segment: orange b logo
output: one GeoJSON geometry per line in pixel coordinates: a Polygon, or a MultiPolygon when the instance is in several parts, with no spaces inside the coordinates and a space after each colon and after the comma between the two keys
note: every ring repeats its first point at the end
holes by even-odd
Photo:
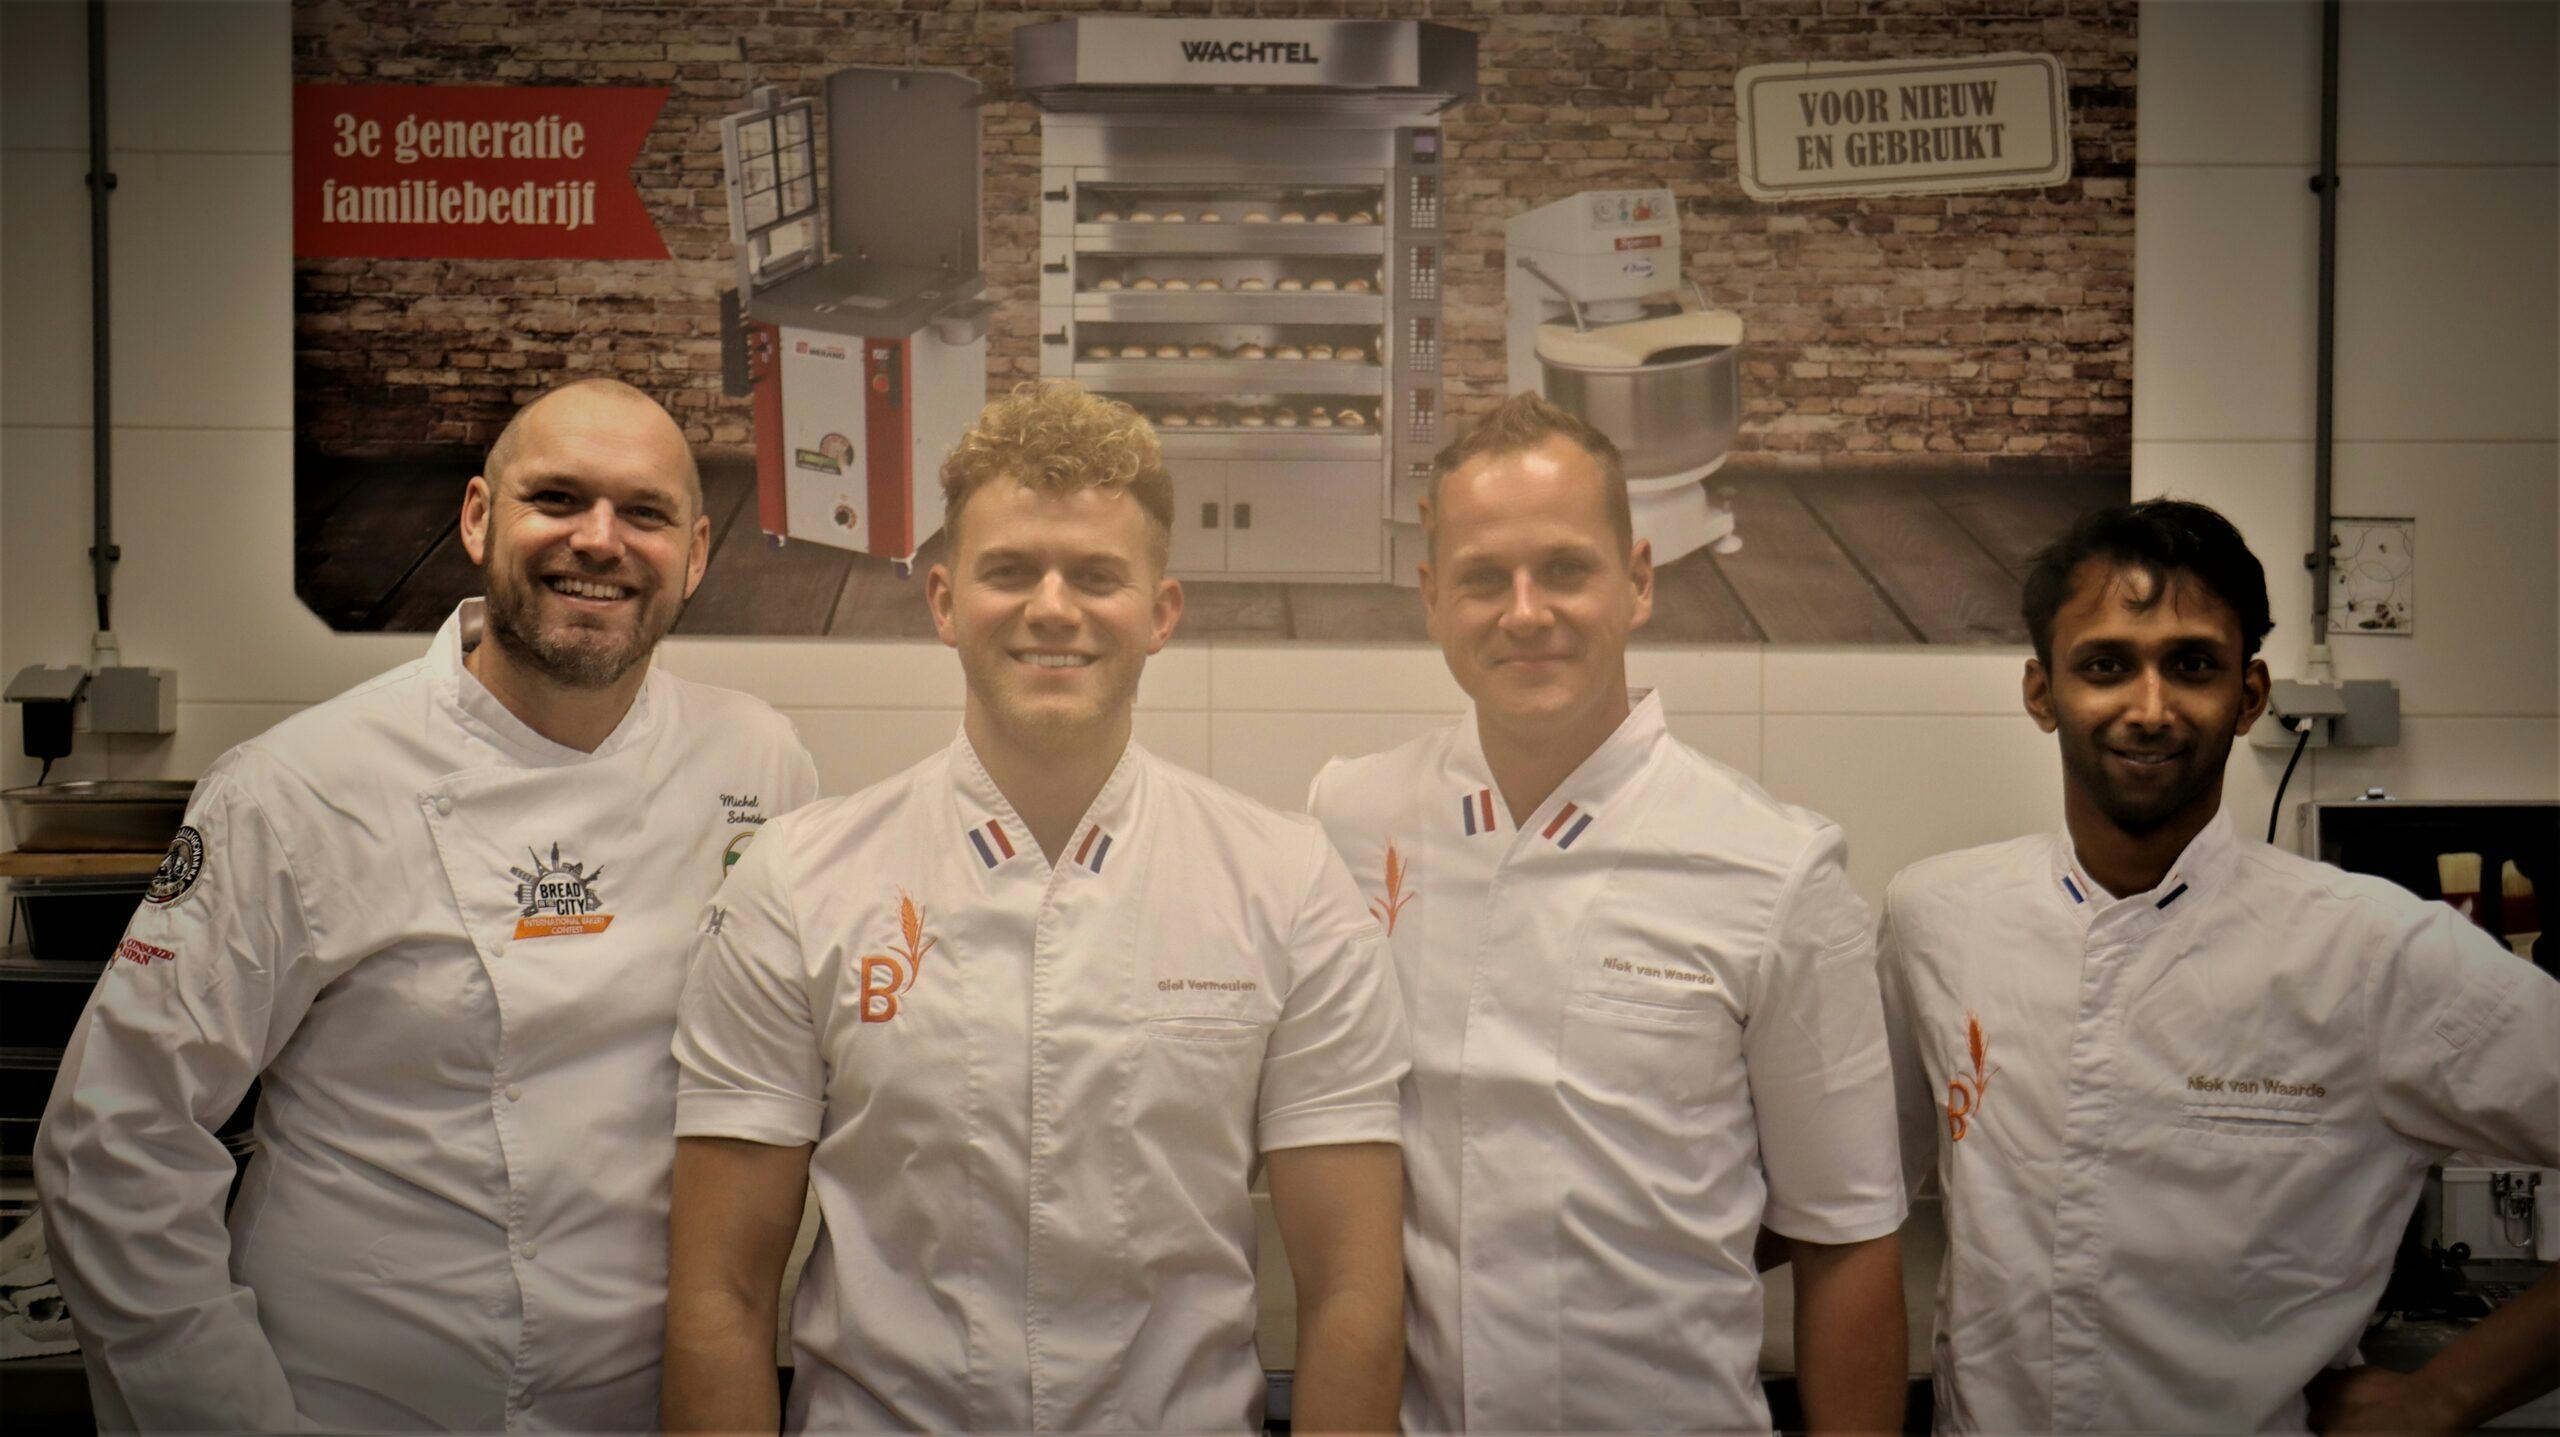
{"type": "Polygon", "coordinates": [[[887,1022],[898,1016],[900,995],[913,986],[920,973],[922,960],[938,940],[924,935],[922,910],[900,889],[900,943],[898,953],[866,955],[859,960],[858,1015],[863,1023],[887,1022]]]}
{"type": "Polygon", "coordinates": [[[898,994],[905,982],[905,975],[898,961],[892,957],[874,955],[862,958],[860,966],[859,1009],[861,1021],[868,1023],[889,1021],[898,1013],[898,994]]]}

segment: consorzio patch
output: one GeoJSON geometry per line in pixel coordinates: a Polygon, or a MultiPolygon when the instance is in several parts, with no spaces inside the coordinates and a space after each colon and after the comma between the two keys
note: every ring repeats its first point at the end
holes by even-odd
{"type": "Polygon", "coordinates": [[[191,891],[201,873],[204,862],[204,844],[199,830],[190,825],[180,828],[145,892],[145,900],[153,905],[166,906],[176,903],[191,891]]]}

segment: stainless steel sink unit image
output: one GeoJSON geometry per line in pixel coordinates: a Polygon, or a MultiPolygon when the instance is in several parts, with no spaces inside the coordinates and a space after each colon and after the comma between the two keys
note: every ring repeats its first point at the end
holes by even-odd
{"type": "Polygon", "coordinates": [[[1177,493],[1172,572],[1188,578],[1363,582],[1411,578],[1420,492],[1444,433],[1441,383],[1444,153],[1438,115],[1475,92],[1475,34],[1415,21],[1255,21],[1102,17],[1029,24],[1014,32],[1016,84],[1042,112],[1040,370],[1128,401],[1157,423],[1177,493]]]}

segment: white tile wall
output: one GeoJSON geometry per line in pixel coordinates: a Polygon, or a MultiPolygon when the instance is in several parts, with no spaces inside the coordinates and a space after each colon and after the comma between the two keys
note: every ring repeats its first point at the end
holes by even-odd
{"type": "Polygon", "coordinates": [[[88,600],[92,585],[86,553],[91,527],[88,484],[91,438],[86,429],[10,429],[0,432],[0,528],[9,547],[5,568],[0,566],[0,647],[10,674],[23,664],[85,662],[88,632],[96,622],[88,600]]]}
{"type": "Polygon", "coordinates": [[[691,680],[766,694],[776,705],[847,708],[934,708],[958,712],[964,693],[958,660],[938,643],[863,643],[781,638],[676,638],[661,645],[660,660],[669,670],[691,680]],[[783,688],[770,688],[778,676],[787,676],[783,688]]]}
{"type": "MultiPolygon", "coordinates": [[[[768,694],[777,705],[870,708],[929,707],[959,709],[965,689],[959,661],[952,651],[934,642],[866,642],[785,638],[676,638],[661,645],[660,661],[668,670],[691,680],[768,694]]],[[[1138,698],[1139,711],[1207,709],[1209,654],[1197,648],[1171,647],[1147,661],[1138,698]]]]}
{"type": "Polygon", "coordinates": [[[2560,171],[2546,165],[2534,168],[2368,168],[2342,174],[2339,213],[2338,377],[2335,408],[2340,439],[2550,439],[2560,434],[2560,331],[2552,323],[2560,304],[2560,171]]]}
{"type": "MultiPolygon", "coordinates": [[[[2368,778],[2426,792],[2560,792],[2552,745],[2560,607],[2554,596],[2554,8],[2544,5],[2363,3],[2347,12],[2343,282],[2340,414],[2350,436],[2403,442],[2346,445],[2339,455],[2339,505],[2420,516],[2421,635],[2339,645],[2343,673],[2399,678],[2411,716],[2400,750],[2310,758],[2286,799],[2356,792],[2368,778]]],[[[116,4],[118,386],[120,624],[128,657],[181,668],[182,731],[173,741],[86,746],[80,764],[183,774],[258,725],[417,652],[416,636],[329,636],[290,595],[289,6],[116,4]]],[[[2233,514],[2267,562],[2280,627],[2268,653],[2280,673],[2297,670],[2306,622],[2315,204],[2305,186],[2316,151],[2316,4],[2159,2],[2144,6],[2137,270],[2136,491],[2202,498],[2233,514]]],[[[1929,852],[2056,823],[2059,783],[2051,745],[2016,708],[2021,650],[1639,650],[1632,677],[1663,690],[1679,736],[1848,825],[1862,887],[1929,852]]],[[[81,8],[16,0],[0,5],[0,668],[77,659],[86,648],[85,213],[81,8]]],[[[1429,649],[1182,645],[1152,661],[1141,695],[1143,741],[1269,802],[1293,809],[1325,757],[1380,749],[1448,720],[1461,698],[1429,649]]],[[[672,641],[662,659],[677,672],[762,693],[798,720],[835,792],[881,778],[947,744],[958,723],[959,667],[939,646],[759,640],[672,641]]],[[[2243,748],[2231,767],[2229,806],[2260,831],[2282,756],[2243,748]]],[[[10,733],[0,778],[31,777],[10,733]]]]}
{"type": "Polygon", "coordinates": [[[2313,166],[2296,168],[2164,167],[2141,173],[2137,205],[2133,422],[2136,439],[2306,439],[2314,432],[2317,205],[2306,187],[2313,166]]]}
{"type": "MultiPolygon", "coordinates": [[[[424,651],[423,635],[334,635],[293,594],[291,438],[285,430],[119,429],[115,431],[115,529],[124,558],[115,571],[115,614],[127,662],[179,666],[182,700],[315,702],[424,651]]],[[[86,502],[87,474],[75,471],[55,478],[78,508],[86,502]]],[[[76,635],[87,623],[72,615],[70,631],[76,635]]],[[[79,521],[85,549],[86,511],[79,521]]]]}
{"type": "MultiPolygon", "coordinates": [[[[2560,9],[2542,0],[2472,3],[2468,0],[2361,2],[2345,6],[2341,22],[2340,153],[2342,164],[2552,164],[2560,159],[2560,106],[2556,106],[2552,57],[2560,45],[2560,9]]],[[[2143,8],[2146,31],[2159,7],[2143,8]]]]}
{"type": "MultiPolygon", "coordinates": [[[[1457,713],[1466,701],[1435,648],[1292,645],[1261,643],[1210,648],[1210,691],[1219,707],[1300,711],[1457,713]]],[[[1629,655],[1630,685],[1660,689],[1667,711],[1693,713],[1752,713],[1759,709],[1761,654],[1749,647],[1639,648],[1629,655]]]]}
{"type": "MultiPolygon", "coordinates": [[[[206,429],[250,427],[289,429],[292,419],[290,300],[290,162],[287,156],[164,152],[119,155],[112,227],[114,408],[118,424],[206,429]]],[[[68,206],[84,224],[85,201],[68,206]]],[[[88,419],[85,403],[71,421],[88,419]]]]}
{"type": "Polygon", "coordinates": [[[1931,716],[2022,715],[2022,667],[2033,651],[2025,646],[1950,649],[1895,647],[1816,649],[1771,649],[1765,664],[1765,709],[1768,714],[1843,714],[1931,716]]]}
{"type": "Polygon", "coordinates": [[[822,793],[833,795],[850,793],[893,776],[948,746],[959,731],[959,708],[800,708],[784,706],[783,712],[791,719],[818,766],[822,793]]]}
{"type": "Polygon", "coordinates": [[[2550,798],[2560,795],[2560,723],[2550,718],[2464,718],[2412,717],[2404,720],[2403,744],[2389,750],[2336,750],[2321,756],[2315,795],[2326,800],[2352,798],[2377,785],[2398,798],[2468,799],[2479,798],[2550,798]]]}
{"type": "Polygon", "coordinates": [[[1671,736],[1703,754],[1757,780],[1761,778],[1764,770],[1763,735],[1767,722],[1759,715],[1687,714],[1674,712],[1666,715],[1666,726],[1671,736]]]}
{"type": "MultiPolygon", "coordinates": [[[[75,0],[18,0],[0,7],[0,143],[13,152],[47,148],[86,152],[86,37],[84,7],[75,0]]],[[[15,198],[15,178],[9,182],[15,198]]]]}
{"type": "MultiPolygon", "coordinates": [[[[82,425],[88,423],[91,367],[89,335],[90,257],[84,153],[23,150],[12,147],[0,157],[0,291],[0,425],[82,425]]],[[[0,5],[0,20],[16,14],[16,7],[0,5]]]]}
{"type": "MultiPolygon", "coordinates": [[[[110,140],[119,149],[288,155],[291,147],[291,6],[238,0],[114,0],[108,7],[110,140]]],[[[84,128],[75,143],[86,144],[84,128]]]]}
{"type": "Polygon", "coordinates": [[[1268,805],[1290,812],[1302,811],[1312,777],[1329,759],[1367,754],[1390,748],[1452,720],[1452,712],[1336,713],[1251,711],[1222,708],[1210,712],[1210,777],[1268,805]]]}
{"type": "Polygon", "coordinates": [[[2159,165],[2295,164],[2315,159],[2318,153],[2321,9],[2313,0],[2149,0],[2139,10],[2139,101],[2137,159],[2145,184],[2141,205],[2151,202],[2147,182],[2159,165]]]}
{"type": "Polygon", "coordinates": [[[1911,718],[1886,715],[1773,714],[1764,722],[1762,781],[1774,794],[1821,813],[1841,825],[1849,837],[1851,878],[1871,902],[1880,898],[1884,883],[1903,866],[1936,853],[2059,826],[2061,786],[2054,745],[2025,715],[1911,718]]]}
{"type": "Polygon", "coordinates": [[[1142,711],[1135,716],[1133,727],[1135,740],[1157,756],[1194,772],[1207,775],[1212,767],[1210,715],[1204,710],[1176,711],[1142,711]]]}
{"type": "Polygon", "coordinates": [[[1423,647],[1289,646],[1267,643],[1209,647],[1209,695],[1221,709],[1293,712],[1455,712],[1464,702],[1437,650],[1423,647]]]}
{"type": "Polygon", "coordinates": [[[2560,690],[2560,645],[2553,642],[2554,616],[2560,613],[2560,565],[2554,564],[2555,536],[2560,530],[2560,446],[2545,444],[2359,444],[2341,446],[2335,476],[2335,509],[2341,514],[2414,516],[2417,520],[2417,634],[2410,638],[2343,637],[2332,640],[2341,672],[2353,677],[2390,677],[2401,683],[2406,713],[2443,716],[2550,715],[2560,690]]]}

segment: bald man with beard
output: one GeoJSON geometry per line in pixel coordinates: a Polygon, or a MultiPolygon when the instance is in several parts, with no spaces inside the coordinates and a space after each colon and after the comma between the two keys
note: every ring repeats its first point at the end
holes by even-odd
{"type": "Polygon", "coordinates": [[[225,753],[198,783],[183,826],[74,1033],[46,1113],[35,1156],[43,1209],[103,1431],[642,1430],[657,1416],[676,1070],[669,1051],[682,972],[703,907],[762,822],[815,796],[815,768],[786,721],[756,699],[675,679],[647,662],[703,575],[710,530],[685,437],[655,401],[621,382],[594,379],[552,391],[516,415],[461,498],[461,537],[488,591],[451,615],[426,654],[225,753]],[[256,1155],[226,1220],[233,1164],[214,1131],[257,1081],[256,1155]]]}

